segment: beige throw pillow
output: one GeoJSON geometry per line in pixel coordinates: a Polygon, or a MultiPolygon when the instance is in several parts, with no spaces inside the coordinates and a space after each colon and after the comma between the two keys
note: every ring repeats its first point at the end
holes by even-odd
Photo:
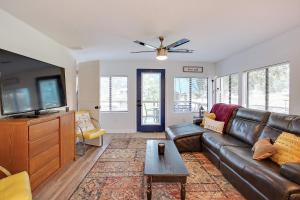
{"type": "Polygon", "coordinates": [[[273,155],[277,152],[276,149],[271,143],[269,138],[265,138],[267,139],[261,139],[256,142],[253,147],[252,150],[254,152],[253,155],[253,159],[258,160],[262,160],[272,156],[273,155]]]}
{"type": "Polygon", "coordinates": [[[221,133],[223,133],[224,123],[224,122],[214,120],[207,118],[206,117],[204,128],[215,131],[216,132],[223,134],[221,133]]]}

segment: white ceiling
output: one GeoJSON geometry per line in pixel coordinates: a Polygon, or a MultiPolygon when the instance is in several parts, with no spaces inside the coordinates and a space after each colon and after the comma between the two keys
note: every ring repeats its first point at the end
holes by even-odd
{"type": "Polygon", "coordinates": [[[129,51],[142,50],[147,50],[147,47],[141,47],[131,41],[140,40],[153,45],[159,46],[158,35],[166,36],[166,45],[184,37],[189,38],[191,42],[181,47],[197,50],[192,54],[175,54],[169,55],[169,60],[204,61],[215,62],[225,58],[235,53],[287,31],[300,25],[300,0],[38,0],[0,0],[0,7],[40,31],[54,39],[68,48],[80,47],[83,49],[74,51],[77,59],[82,60],[96,59],[107,60],[155,59],[153,53],[143,54],[130,54],[129,51]]]}

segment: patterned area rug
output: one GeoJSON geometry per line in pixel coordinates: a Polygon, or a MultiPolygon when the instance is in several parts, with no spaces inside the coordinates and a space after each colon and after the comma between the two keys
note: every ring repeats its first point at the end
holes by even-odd
{"type": "MultiPolygon", "coordinates": [[[[135,134],[115,135],[111,143],[73,194],[70,199],[73,200],[141,200],[146,199],[146,180],[143,174],[143,170],[146,142],[147,139],[155,139],[164,138],[163,134],[141,134],[135,134]]],[[[208,200],[212,199],[219,200],[237,200],[244,199],[234,187],[225,179],[217,168],[201,153],[183,153],[181,155],[187,167],[190,174],[187,181],[186,192],[186,200],[198,200],[196,199],[208,200]]],[[[180,185],[175,183],[153,183],[152,199],[157,200],[171,200],[180,199],[180,185]]]]}

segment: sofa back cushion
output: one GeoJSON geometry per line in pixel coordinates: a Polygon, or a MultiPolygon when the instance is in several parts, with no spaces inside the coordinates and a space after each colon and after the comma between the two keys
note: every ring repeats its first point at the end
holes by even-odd
{"type": "Polygon", "coordinates": [[[295,134],[299,136],[300,136],[300,116],[283,114],[275,113],[271,113],[266,125],[263,129],[259,137],[260,138],[270,138],[272,142],[276,142],[275,141],[279,135],[283,132],[287,132],[295,134]]]}
{"type": "Polygon", "coordinates": [[[232,115],[236,109],[237,111],[237,109],[242,106],[232,104],[216,103],[218,104],[214,104],[211,110],[211,113],[214,113],[216,116],[215,120],[224,122],[224,131],[225,131],[228,124],[232,115]]]}
{"type": "Polygon", "coordinates": [[[255,143],[258,139],[259,135],[267,121],[270,114],[270,112],[256,110],[243,108],[239,108],[236,114],[232,120],[231,126],[228,132],[226,133],[248,144],[252,145],[256,144],[255,143]]]}

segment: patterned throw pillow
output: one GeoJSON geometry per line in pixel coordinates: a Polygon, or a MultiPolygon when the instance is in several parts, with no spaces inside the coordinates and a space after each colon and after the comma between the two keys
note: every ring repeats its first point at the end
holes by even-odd
{"type": "Polygon", "coordinates": [[[216,117],[215,113],[204,112],[204,117],[202,121],[201,126],[204,127],[205,125],[206,120],[207,118],[210,119],[215,120],[216,118],[216,117]]]}
{"type": "Polygon", "coordinates": [[[274,144],[275,149],[276,147],[277,153],[272,156],[271,159],[275,162],[280,165],[288,163],[300,163],[300,137],[299,137],[294,134],[283,132],[283,133],[279,135],[274,144]]]}
{"type": "Polygon", "coordinates": [[[77,130],[75,131],[80,132],[80,127],[83,132],[93,130],[95,129],[95,127],[92,122],[91,119],[89,112],[81,111],[77,112],[76,113],[75,119],[76,117],[77,130]]]}
{"type": "Polygon", "coordinates": [[[205,122],[204,128],[215,131],[216,132],[223,134],[221,133],[223,133],[224,123],[224,122],[214,120],[207,118],[205,122]]]}
{"type": "Polygon", "coordinates": [[[271,143],[269,138],[264,138],[266,139],[261,139],[257,141],[254,145],[252,149],[253,153],[253,159],[258,160],[262,160],[272,156],[273,155],[277,152],[276,149],[271,143]]]}

